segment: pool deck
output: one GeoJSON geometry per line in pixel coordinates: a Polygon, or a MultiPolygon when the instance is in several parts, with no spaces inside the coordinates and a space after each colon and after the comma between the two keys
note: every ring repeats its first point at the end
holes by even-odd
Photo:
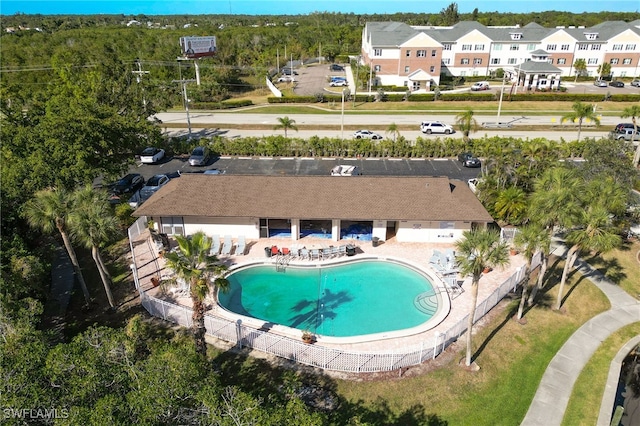
{"type": "MultiPolygon", "coordinates": [[[[304,238],[294,242],[290,239],[269,238],[257,240],[247,240],[246,255],[218,255],[219,259],[230,268],[245,263],[260,261],[273,261],[266,258],[264,248],[274,246],[291,248],[304,246],[309,249],[349,244],[356,246],[356,255],[350,258],[343,256],[337,260],[353,259],[366,256],[391,257],[407,261],[429,271],[433,271],[428,262],[435,250],[444,251],[455,248],[452,244],[420,243],[399,243],[392,238],[374,248],[370,241],[344,240],[337,242],[326,239],[304,238]]],[[[466,277],[462,285],[464,292],[451,301],[451,310],[444,320],[432,329],[409,336],[357,343],[335,343],[323,342],[321,336],[315,344],[329,347],[339,347],[346,350],[377,352],[416,346],[417,342],[432,342],[435,336],[451,328],[466,316],[471,309],[470,277],[466,277]]],[[[185,306],[190,307],[192,302],[188,296],[176,296],[168,294],[159,287],[152,287],[151,278],[168,273],[164,266],[165,260],[157,256],[157,250],[150,241],[149,231],[145,230],[133,243],[140,287],[150,295],[185,306]]],[[[522,266],[526,263],[522,255],[510,256],[510,264],[503,269],[496,269],[482,276],[479,285],[478,302],[484,300],[522,266]]],[[[293,260],[290,265],[298,264],[329,263],[334,260],[315,261],[305,260],[293,260]]],[[[224,316],[224,311],[218,307],[212,307],[212,313],[224,316]]],[[[462,278],[458,277],[459,283],[462,278]]]]}

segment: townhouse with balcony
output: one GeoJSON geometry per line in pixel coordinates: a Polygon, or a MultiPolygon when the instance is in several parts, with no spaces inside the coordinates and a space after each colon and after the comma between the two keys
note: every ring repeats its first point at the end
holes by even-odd
{"type": "Polygon", "coordinates": [[[515,83],[527,88],[551,89],[558,88],[561,78],[575,75],[574,62],[583,58],[587,66],[586,73],[590,76],[597,76],[599,67],[604,63],[611,64],[611,74],[616,77],[637,77],[640,70],[640,19],[632,22],[612,21],[604,22],[592,27],[566,27],[546,28],[532,22],[524,26],[498,27],[488,27],[474,21],[461,22],[449,27],[421,26],[411,26],[396,22],[368,22],[363,30],[360,63],[370,65],[375,73],[372,85],[387,85],[404,86],[413,91],[429,90],[432,85],[439,85],[441,76],[491,76],[499,69],[505,70],[515,83]]]}

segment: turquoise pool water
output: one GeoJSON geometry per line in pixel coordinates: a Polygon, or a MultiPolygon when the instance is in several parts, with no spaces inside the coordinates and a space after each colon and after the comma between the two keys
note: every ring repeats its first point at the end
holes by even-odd
{"type": "Polygon", "coordinates": [[[243,267],[229,275],[230,288],[228,292],[219,294],[220,304],[231,312],[302,330],[309,330],[319,335],[341,337],[356,336],[402,330],[423,324],[434,315],[438,307],[433,305],[436,297],[428,297],[432,306],[428,309],[419,309],[416,305],[416,299],[423,295],[434,295],[433,286],[426,276],[412,268],[400,264],[378,260],[366,260],[319,267],[297,267],[289,264],[284,271],[276,271],[274,264],[243,267]]]}

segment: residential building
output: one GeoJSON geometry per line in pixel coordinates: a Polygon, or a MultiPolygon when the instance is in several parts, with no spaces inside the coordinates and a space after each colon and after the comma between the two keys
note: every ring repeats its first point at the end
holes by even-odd
{"type": "Polygon", "coordinates": [[[411,91],[429,90],[432,85],[440,83],[441,76],[491,76],[499,69],[503,69],[523,86],[552,89],[559,85],[560,77],[575,76],[574,64],[576,59],[584,59],[587,66],[587,75],[597,77],[599,66],[606,62],[611,65],[611,74],[616,77],[638,77],[640,54],[640,19],[632,22],[610,21],[590,27],[566,27],[546,28],[532,22],[524,26],[500,27],[486,26],[474,21],[461,22],[449,27],[423,26],[412,26],[396,22],[368,22],[363,30],[360,63],[370,65],[376,73],[371,85],[384,85],[407,86],[411,91]],[[527,77],[517,79],[516,76],[526,69],[527,77]],[[551,67],[542,66],[541,62],[547,62],[551,67]]]}
{"type": "Polygon", "coordinates": [[[464,231],[476,226],[483,227],[494,221],[465,182],[442,177],[374,177],[201,175],[192,174],[171,180],[135,211],[134,216],[146,216],[153,220],[161,233],[189,235],[201,230],[210,235],[244,236],[251,240],[273,237],[288,238],[296,242],[308,235],[334,241],[356,238],[368,241],[375,238],[382,241],[392,238],[399,242],[433,242],[452,243],[461,238],[464,231]]]}

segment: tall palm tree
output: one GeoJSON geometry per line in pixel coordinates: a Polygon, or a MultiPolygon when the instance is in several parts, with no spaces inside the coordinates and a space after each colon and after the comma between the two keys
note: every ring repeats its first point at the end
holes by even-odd
{"type": "Polygon", "coordinates": [[[393,142],[396,142],[396,140],[400,135],[399,129],[397,124],[395,123],[391,123],[387,128],[386,132],[387,134],[391,134],[393,137],[393,142]]]}
{"type": "Polygon", "coordinates": [[[295,124],[295,120],[290,119],[288,116],[284,116],[286,117],[278,117],[277,120],[281,123],[275,126],[274,125],[274,130],[283,129],[284,129],[285,137],[286,139],[288,129],[290,129],[298,131],[298,129],[296,125],[295,124]]]}
{"type": "Polygon", "coordinates": [[[93,190],[90,186],[74,191],[73,195],[74,207],[69,216],[69,223],[72,236],[90,249],[104,287],[110,307],[115,309],[115,304],[111,288],[112,279],[100,253],[100,247],[118,232],[118,220],[113,214],[104,192],[93,190]]]}
{"type": "Polygon", "coordinates": [[[499,218],[512,225],[520,225],[525,218],[528,204],[527,195],[524,190],[515,186],[511,186],[499,192],[494,206],[495,212],[499,218]]]}
{"type": "MultiPolygon", "coordinates": [[[[583,181],[575,169],[564,167],[554,167],[544,172],[541,176],[534,181],[534,191],[530,198],[529,218],[538,223],[547,231],[550,241],[557,228],[570,228],[576,223],[582,210],[581,192],[583,191],[583,181]]],[[[542,250],[542,264],[540,274],[529,298],[529,305],[531,305],[544,280],[548,263],[548,250],[542,250]]]]}
{"type": "Polygon", "coordinates": [[[467,334],[467,345],[466,358],[465,362],[467,366],[471,366],[472,332],[478,296],[478,287],[480,279],[485,268],[494,268],[500,266],[506,266],[509,262],[507,244],[500,240],[500,236],[497,231],[482,229],[474,229],[472,230],[463,232],[463,239],[456,243],[456,247],[457,253],[456,260],[462,275],[472,277],[471,289],[472,299],[471,308],[468,319],[467,334]]]}
{"type": "Polygon", "coordinates": [[[550,244],[550,235],[538,224],[532,222],[520,228],[514,239],[514,244],[523,254],[527,261],[523,283],[522,293],[517,314],[517,321],[522,319],[525,302],[527,299],[527,291],[529,287],[529,281],[531,273],[531,267],[534,255],[539,252],[547,251],[550,244]]]}
{"type": "MultiPolygon", "coordinates": [[[[635,139],[635,135],[638,134],[637,117],[640,116],[640,106],[634,105],[624,109],[620,117],[623,118],[632,117],[632,122],[634,126],[634,133],[632,139],[635,139]]],[[[640,163],[640,143],[635,152],[633,161],[633,165],[636,166],[640,163]]]]}
{"type": "Polygon", "coordinates": [[[211,240],[201,231],[188,237],[176,236],[179,250],[165,254],[166,266],[174,271],[177,277],[184,279],[189,284],[189,291],[193,306],[193,333],[197,352],[206,356],[205,329],[204,315],[205,309],[204,299],[211,289],[209,284],[213,284],[213,293],[215,299],[218,289],[226,291],[229,285],[228,281],[221,276],[226,267],[219,262],[216,256],[210,256],[211,240]]]}
{"type": "Polygon", "coordinates": [[[571,244],[567,254],[558,293],[555,309],[559,310],[562,305],[563,291],[569,271],[573,268],[575,262],[581,250],[591,250],[603,253],[611,250],[620,245],[622,241],[621,237],[611,224],[610,214],[606,208],[597,205],[584,211],[582,220],[583,226],[569,232],[566,241],[571,244]]]}
{"type": "Polygon", "coordinates": [[[565,115],[561,118],[561,122],[569,121],[574,122],[578,119],[578,135],[577,140],[580,141],[581,132],[581,128],[584,120],[587,119],[593,121],[598,127],[600,124],[600,120],[595,113],[595,109],[593,105],[585,104],[577,100],[572,106],[573,112],[565,115]]]}
{"type": "Polygon", "coordinates": [[[40,229],[45,232],[49,233],[56,229],[61,235],[64,245],[72,264],[75,274],[84,296],[86,305],[90,305],[90,297],[78,260],[77,256],[71,242],[68,231],[68,216],[72,210],[71,198],[66,190],[53,188],[38,191],[34,195],[34,197],[25,204],[24,211],[25,216],[30,226],[40,229]]]}
{"type": "Polygon", "coordinates": [[[471,108],[467,108],[466,110],[456,115],[456,123],[460,129],[463,133],[464,139],[466,143],[469,139],[470,132],[479,130],[479,126],[474,116],[474,112],[471,108]]]}

